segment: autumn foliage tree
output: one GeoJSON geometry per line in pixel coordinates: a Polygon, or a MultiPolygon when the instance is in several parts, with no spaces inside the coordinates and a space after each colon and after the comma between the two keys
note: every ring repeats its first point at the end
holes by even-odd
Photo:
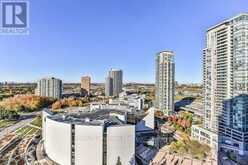
{"type": "Polygon", "coordinates": [[[184,113],[181,113],[177,115],[173,115],[168,117],[168,120],[169,124],[177,129],[181,130],[185,132],[190,133],[190,129],[192,125],[192,122],[193,118],[192,114],[186,112],[182,112],[184,113]]]}
{"type": "Polygon", "coordinates": [[[58,100],[54,103],[52,105],[52,110],[56,110],[61,109],[67,107],[81,107],[85,106],[88,102],[88,100],[82,99],[69,98],[65,98],[65,99],[58,100]]]}
{"type": "Polygon", "coordinates": [[[31,95],[17,95],[15,96],[10,98],[4,99],[4,100],[0,102],[0,118],[13,118],[10,116],[15,116],[20,112],[30,112],[38,110],[44,107],[46,107],[50,105],[54,102],[54,100],[46,97],[43,97],[31,95]]]}
{"type": "Polygon", "coordinates": [[[18,112],[21,111],[34,111],[39,109],[50,105],[54,100],[46,97],[43,97],[31,95],[17,95],[15,96],[10,98],[4,99],[4,100],[0,102],[0,105],[1,109],[9,110],[13,110],[18,112]]]}

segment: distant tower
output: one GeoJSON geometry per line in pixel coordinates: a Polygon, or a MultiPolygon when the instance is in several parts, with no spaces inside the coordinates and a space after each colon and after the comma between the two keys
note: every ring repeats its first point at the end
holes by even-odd
{"type": "Polygon", "coordinates": [[[173,113],[174,109],[174,102],[175,84],[174,82],[175,72],[174,53],[171,51],[165,51],[158,53],[156,57],[156,85],[155,83],[156,89],[156,102],[155,100],[156,107],[160,109],[164,114],[169,115],[173,113]]]}
{"type": "Polygon", "coordinates": [[[61,98],[62,94],[62,81],[59,79],[57,79],[53,77],[49,78],[44,78],[40,80],[37,82],[36,95],[40,96],[56,98],[57,99],[61,98]]]}
{"type": "Polygon", "coordinates": [[[88,76],[83,76],[81,79],[81,90],[84,95],[89,95],[90,93],[91,82],[91,78],[88,76]]]}
{"type": "Polygon", "coordinates": [[[123,75],[122,70],[112,69],[109,71],[109,75],[113,80],[113,96],[118,96],[120,92],[121,93],[122,92],[122,88],[123,82],[122,83],[123,79],[123,75]]]}
{"type": "Polygon", "coordinates": [[[109,96],[107,97],[112,96],[113,96],[113,79],[112,78],[108,76],[106,79],[105,86],[105,96],[109,96]]]}
{"type": "Polygon", "coordinates": [[[106,77],[106,82],[105,87],[106,85],[106,91],[105,89],[106,96],[118,96],[120,92],[121,94],[122,89],[123,81],[122,83],[123,79],[123,74],[122,70],[115,69],[111,69],[109,72],[107,79],[106,77]]]}

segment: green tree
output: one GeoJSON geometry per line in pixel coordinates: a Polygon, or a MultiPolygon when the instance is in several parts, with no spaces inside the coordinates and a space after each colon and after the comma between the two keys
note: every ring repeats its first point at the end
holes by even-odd
{"type": "Polygon", "coordinates": [[[117,161],[116,165],[122,165],[119,155],[117,161]]]}

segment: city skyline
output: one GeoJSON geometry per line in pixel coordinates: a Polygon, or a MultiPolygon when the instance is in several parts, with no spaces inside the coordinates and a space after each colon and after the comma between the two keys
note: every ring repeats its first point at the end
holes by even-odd
{"type": "Polygon", "coordinates": [[[105,72],[110,68],[120,68],[125,71],[125,77],[124,82],[137,82],[154,83],[155,64],[153,60],[157,52],[169,49],[175,51],[177,67],[175,75],[175,80],[179,82],[190,82],[201,83],[201,51],[204,47],[205,30],[217,23],[243,12],[247,11],[246,1],[242,0],[238,2],[231,1],[220,1],[196,2],[192,3],[180,2],[167,2],[159,1],[155,3],[137,1],[133,2],[129,1],[125,2],[116,1],[106,2],[99,2],[98,8],[93,2],[82,3],[78,1],[74,4],[50,2],[46,1],[30,3],[30,35],[26,36],[1,36],[0,43],[2,52],[0,55],[0,81],[31,82],[37,81],[38,79],[49,75],[60,78],[65,82],[80,82],[80,76],[86,74],[92,76],[93,82],[104,82],[105,72]],[[64,14],[64,7],[67,6],[72,10],[66,15],[64,14]],[[40,6],[44,6],[47,10],[41,14],[40,6]],[[60,6],[56,12],[52,12],[56,5],[60,6]],[[79,23],[77,27],[70,24],[77,21],[79,23]],[[16,49],[12,49],[12,45],[16,45],[16,49]],[[177,33],[170,33],[173,29],[177,33]],[[198,12],[197,16],[191,13],[198,12]],[[174,11],[173,7],[179,9],[174,11]],[[186,73],[191,73],[189,77],[186,73]]]}
{"type": "Polygon", "coordinates": [[[102,1],[98,0],[84,1],[76,0],[72,2],[58,1],[0,0],[0,71],[0,164],[41,164],[80,165],[84,164],[101,165],[210,165],[248,165],[248,5],[247,0],[213,0],[203,1],[191,0],[185,1],[175,0],[171,1],[159,0],[154,2],[141,0],[116,0],[102,1]]]}

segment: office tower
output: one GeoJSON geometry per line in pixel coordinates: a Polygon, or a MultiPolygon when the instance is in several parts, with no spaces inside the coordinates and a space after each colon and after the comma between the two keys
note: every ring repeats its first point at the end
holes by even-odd
{"type": "Polygon", "coordinates": [[[50,97],[58,99],[61,98],[62,94],[62,81],[53,77],[49,78],[44,78],[42,79],[37,82],[36,95],[41,96],[50,97]]]}
{"type": "Polygon", "coordinates": [[[111,77],[107,77],[105,83],[105,96],[109,96],[107,97],[112,96],[113,96],[113,79],[111,77]]]}
{"type": "Polygon", "coordinates": [[[156,90],[156,97],[155,106],[165,114],[168,115],[172,114],[174,110],[174,102],[175,84],[174,79],[175,75],[175,71],[174,54],[172,51],[164,51],[159,53],[158,53],[156,57],[156,84],[155,82],[156,90]]]}
{"type": "Polygon", "coordinates": [[[123,74],[122,70],[115,69],[111,69],[109,72],[107,79],[106,77],[105,92],[106,96],[118,96],[120,92],[121,94],[122,89],[123,79],[123,74]]]}
{"type": "Polygon", "coordinates": [[[81,79],[81,92],[85,95],[89,95],[90,93],[91,82],[91,78],[88,76],[83,76],[81,79]]]}
{"type": "Polygon", "coordinates": [[[216,133],[219,137],[219,148],[224,148],[233,150],[242,155],[248,152],[248,96],[247,98],[248,91],[248,13],[244,14],[241,14],[237,16],[208,29],[206,36],[207,38],[206,43],[206,47],[203,52],[203,70],[204,92],[204,109],[205,113],[204,122],[204,127],[209,130],[216,133]]]}
{"type": "Polygon", "coordinates": [[[122,92],[123,76],[122,70],[115,69],[111,69],[109,72],[109,78],[110,76],[113,80],[113,96],[118,96],[120,92],[121,93],[122,92]]]}

